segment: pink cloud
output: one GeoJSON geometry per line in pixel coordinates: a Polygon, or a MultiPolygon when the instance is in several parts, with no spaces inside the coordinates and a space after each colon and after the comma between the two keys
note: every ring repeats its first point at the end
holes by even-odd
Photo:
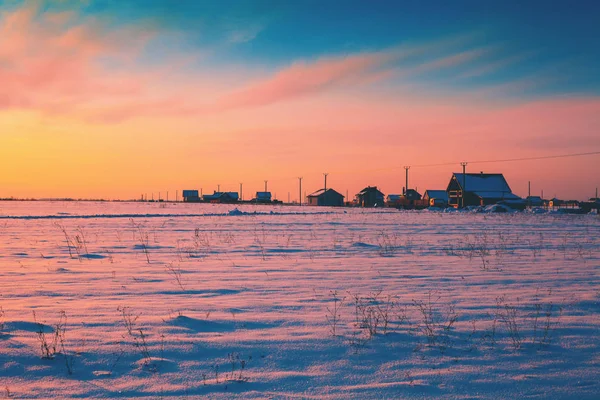
{"type": "Polygon", "coordinates": [[[359,85],[378,75],[385,64],[397,57],[394,53],[381,52],[377,53],[363,54],[344,57],[322,59],[312,64],[304,63],[297,63],[277,73],[272,77],[250,85],[225,96],[217,102],[217,109],[229,109],[241,107],[266,105],[304,95],[313,93],[343,85],[359,85]]]}
{"type": "Polygon", "coordinates": [[[72,111],[85,102],[105,96],[115,97],[139,93],[144,85],[147,77],[143,74],[136,75],[128,72],[109,71],[98,63],[100,59],[112,58],[127,64],[129,57],[128,53],[138,53],[152,34],[147,32],[132,34],[133,30],[122,30],[106,31],[99,22],[92,19],[86,19],[75,25],[66,23],[73,17],[70,13],[47,13],[40,14],[35,6],[31,6],[4,13],[0,17],[0,63],[0,109],[13,108],[24,108],[49,113],[68,109],[72,111]]]}

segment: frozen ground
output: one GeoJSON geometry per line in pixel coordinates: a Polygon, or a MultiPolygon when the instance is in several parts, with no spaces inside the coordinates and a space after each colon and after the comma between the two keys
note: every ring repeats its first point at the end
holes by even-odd
{"type": "Polygon", "coordinates": [[[409,212],[378,210],[240,206],[181,204],[3,202],[0,211],[0,398],[102,398],[429,398],[597,398],[600,391],[600,221],[599,216],[409,212]]]}

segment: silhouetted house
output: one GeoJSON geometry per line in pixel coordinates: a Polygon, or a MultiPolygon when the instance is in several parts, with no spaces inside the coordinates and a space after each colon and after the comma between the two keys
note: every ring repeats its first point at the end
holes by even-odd
{"type": "Polygon", "coordinates": [[[203,200],[214,203],[231,203],[239,201],[239,196],[237,192],[214,192],[213,194],[209,194],[203,195],[203,200]]]}
{"type": "Polygon", "coordinates": [[[256,192],[255,200],[254,198],[253,200],[254,202],[263,203],[270,203],[272,199],[271,198],[271,192],[256,192]]]}
{"type": "Polygon", "coordinates": [[[423,196],[423,200],[430,206],[442,207],[448,205],[448,193],[444,190],[426,190],[423,196]]]}
{"type": "Polygon", "coordinates": [[[344,206],[344,196],[338,192],[332,189],[321,189],[307,196],[308,200],[308,204],[314,206],[344,206]]]}
{"type": "Polygon", "coordinates": [[[421,194],[414,189],[408,189],[404,194],[400,196],[399,200],[395,202],[394,206],[398,208],[407,209],[422,209],[427,207],[429,205],[425,201],[420,198],[422,198],[421,194]]]}
{"type": "Polygon", "coordinates": [[[565,205],[566,202],[557,198],[553,198],[548,202],[549,207],[560,207],[564,205],[565,205]]]}
{"type": "Polygon", "coordinates": [[[533,207],[539,207],[543,206],[544,202],[542,198],[539,196],[529,196],[525,199],[526,201],[528,206],[533,207]]]}
{"type": "Polygon", "coordinates": [[[200,199],[198,190],[183,190],[182,193],[183,201],[186,202],[198,202],[200,199]]]}
{"type": "Polygon", "coordinates": [[[501,201],[509,202],[522,200],[521,198],[513,194],[503,174],[495,173],[485,173],[453,173],[452,177],[447,187],[448,199],[448,204],[455,207],[468,206],[482,206],[491,204],[495,204],[501,201]],[[464,194],[464,205],[462,202],[464,194]]]}
{"type": "Polygon", "coordinates": [[[448,193],[444,190],[426,190],[423,195],[423,199],[425,200],[436,199],[440,199],[445,201],[446,203],[448,200],[448,193]]]}
{"type": "Polygon", "coordinates": [[[369,187],[371,186],[365,188],[360,192],[356,195],[357,205],[364,207],[380,207],[384,205],[384,194],[375,187],[369,187]]]}
{"type": "Polygon", "coordinates": [[[386,204],[391,207],[395,207],[398,206],[401,198],[401,195],[397,194],[388,194],[386,198],[386,204]]]}
{"type": "Polygon", "coordinates": [[[411,201],[421,200],[422,197],[420,193],[419,193],[414,189],[408,189],[402,197],[404,197],[406,200],[411,201]]]}

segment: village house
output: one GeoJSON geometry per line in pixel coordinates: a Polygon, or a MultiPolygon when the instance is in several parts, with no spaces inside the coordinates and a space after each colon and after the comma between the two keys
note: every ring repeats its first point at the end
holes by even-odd
{"type": "Polygon", "coordinates": [[[376,186],[372,187],[368,186],[356,195],[356,201],[358,206],[365,207],[380,207],[384,206],[384,194],[378,190],[376,186]]]}
{"type": "Polygon", "coordinates": [[[320,189],[315,192],[307,196],[308,200],[308,204],[312,206],[344,206],[344,196],[338,192],[332,189],[320,189]]]}
{"type": "Polygon", "coordinates": [[[237,192],[216,192],[216,191],[212,194],[207,194],[203,195],[203,200],[208,202],[215,203],[233,203],[239,201],[239,196],[237,192]]]}
{"type": "Polygon", "coordinates": [[[443,207],[448,205],[448,193],[444,190],[426,190],[423,196],[423,200],[426,201],[429,206],[436,207],[443,207]]]}
{"type": "Polygon", "coordinates": [[[448,204],[457,208],[469,206],[483,206],[491,204],[495,204],[501,201],[508,203],[512,201],[522,201],[521,198],[513,194],[503,174],[497,173],[453,173],[452,177],[447,187],[448,199],[448,204]]]}
{"type": "Polygon", "coordinates": [[[271,192],[256,192],[256,195],[254,199],[253,198],[253,202],[260,203],[271,203],[272,199],[272,197],[271,192]]]}
{"type": "Polygon", "coordinates": [[[182,193],[183,201],[186,202],[196,202],[200,201],[200,199],[198,190],[183,190],[182,193]]]}
{"type": "Polygon", "coordinates": [[[400,200],[401,196],[400,194],[388,194],[386,198],[386,202],[387,206],[391,207],[395,207],[399,205],[400,200]]]}
{"type": "Polygon", "coordinates": [[[526,199],[527,205],[531,207],[542,207],[544,204],[544,200],[539,196],[528,196],[526,199]]]}

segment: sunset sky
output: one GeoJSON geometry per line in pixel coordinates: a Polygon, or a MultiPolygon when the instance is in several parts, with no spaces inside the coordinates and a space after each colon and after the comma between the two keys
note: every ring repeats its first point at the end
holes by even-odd
{"type": "MultiPolygon", "coordinates": [[[[459,162],[534,157],[600,151],[600,2],[496,1],[235,1],[189,0],[41,1],[21,2],[0,0],[0,197],[139,198],[142,193],[174,197],[176,189],[237,190],[242,181],[246,200],[269,180],[268,189],[284,200],[298,200],[298,176],[303,176],[303,190],[309,193],[323,187],[323,172],[329,172],[328,185],[351,197],[366,185],[378,185],[385,194],[402,192],[405,165],[411,165],[410,185],[419,189],[445,189],[452,173],[460,170],[459,162]],[[456,165],[417,167],[452,162],[456,165]]],[[[467,172],[503,172],[516,195],[526,196],[529,179],[535,194],[582,199],[591,197],[600,183],[600,155],[505,163],[468,164],[467,172]]]]}

